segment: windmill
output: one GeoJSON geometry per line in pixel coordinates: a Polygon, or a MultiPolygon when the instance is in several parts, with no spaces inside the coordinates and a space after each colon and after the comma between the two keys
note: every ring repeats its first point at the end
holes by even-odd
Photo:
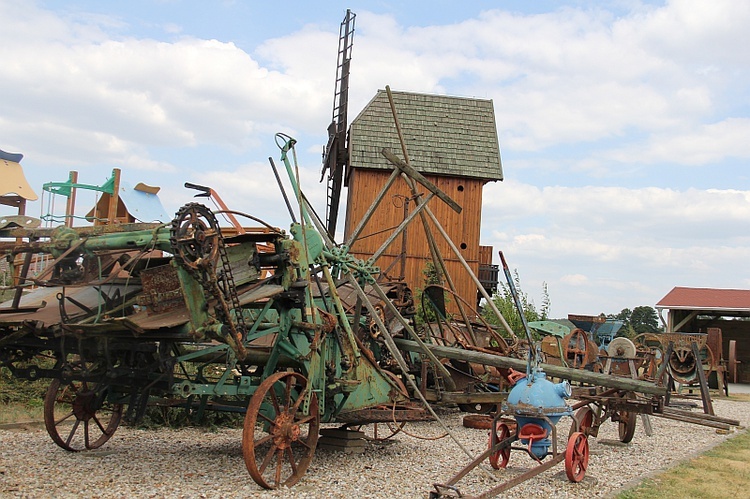
{"type": "Polygon", "coordinates": [[[323,154],[323,163],[321,177],[321,183],[328,171],[327,190],[326,231],[334,239],[345,169],[348,163],[347,130],[347,119],[349,72],[356,14],[347,9],[346,15],[340,26],[340,32],[332,120],[328,128],[329,138],[323,154]]]}

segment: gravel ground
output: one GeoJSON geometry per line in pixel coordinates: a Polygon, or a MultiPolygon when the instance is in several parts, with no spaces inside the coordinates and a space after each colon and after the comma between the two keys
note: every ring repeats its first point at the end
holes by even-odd
{"type": "MultiPolygon", "coordinates": [[[[446,482],[470,460],[451,439],[427,440],[400,434],[387,444],[368,443],[364,454],[354,455],[318,449],[310,467],[300,483],[290,489],[265,491],[255,484],[245,469],[241,447],[241,429],[224,429],[214,432],[191,429],[140,430],[123,427],[99,450],[69,454],[51,441],[43,427],[28,427],[20,430],[0,429],[0,497],[66,497],[89,498],[148,497],[208,497],[283,497],[287,498],[354,497],[414,498],[427,496],[434,482],[446,482]]],[[[510,490],[503,497],[531,498],[536,497],[605,497],[655,471],[667,468],[730,437],[710,428],[653,417],[653,436],[646,436],[639,421],[635,437],[629,445],[621,444],[617,438],[617,426],[610,421],[603,423],[597,439],[590,438],[590,461],[586,477],[578,484],[569,483],[562,463],[510,490]]],[[[463,493],[476,494],[499,484],[533,467],[534,463],[524,452],[512,451],[508,469],[502,470],[475,470],[458,483],[463,493]]],[[[474,455],[481,453],[487,446],[487,431],[464,428],[462,422],[463,412],[440,408],[439,413],[461,443],[474,455]]],[[[745,428],[750,422],[750,403],[715,399],[714,404],[717,415],[738,419],[745,428]]],[[[428,437],[442,433],[437,423],[409,423],[405,428],[410,434],[428,437]]],[[[557,426],[566,436],[571,420],[565,417],[557,426]]]]}

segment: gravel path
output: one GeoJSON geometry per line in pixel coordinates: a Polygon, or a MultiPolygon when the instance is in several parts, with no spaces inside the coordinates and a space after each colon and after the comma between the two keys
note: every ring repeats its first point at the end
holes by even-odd
{"type": "MultiPolygon", "coordinates": [[[[104,447],[95,451],[71,453],[62,450],[51,441],[43,427],[32,427],[20,430],[0,429],[0,497],[70,497],[85,498],[154,497],[199,497],[214,498],[261,497],[266,498],[361,497],[410,498],[427,497],[433,483],[446,481],[470,460],[450,438],[426,440],[400,434],[387,444],[368,443],[364,454],[354,455],[318,449],[310,467],[300,483],[288,490],[264,491],[254,483],[245,469],[241,447],[241,429],[222,429],[216,432],[207,432],[199,429],[155,430],[120,429],[104,447]]],[[[634,441],[624,446],[617,439],[617,426],[609,421],[603,424],[596,439],[589,439],[591,457],[586,478],[576,485],[568,481],[562,464],[510,490],[503,497],[533,498],[538,497],[604,497],[655,471],[669,467],[730,437],[710,428],[652,417],[653,435],[647,438],[639,421],[634,441]]],[[[527,455],[513,451],[507,470],[474,471],[459,483],[462,493],[477,494],[535,466],[527,455]]],[[[463,412],[440,408],[441,416],[464,446],[477,456],[487,445],[487,431],[462,427],[463,412]]],[[[750,403],[715,399],[714,404],[717,415],[737,419],[746,427],[750,422],[750,403]]],[[[436,423],[409,423],[405,428],[414,435],[435,436],[442,432],[436,423]]],[[[564,418],[558,426],[566,436],[570,418],[564,418]]]]}

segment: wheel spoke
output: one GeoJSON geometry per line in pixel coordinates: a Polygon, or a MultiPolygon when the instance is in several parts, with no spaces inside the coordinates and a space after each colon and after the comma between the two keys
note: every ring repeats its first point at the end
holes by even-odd
{"type": "Polygon", "coordinates": [[[308,449],[310,449],[313,447],[308,443],[307,439],[300,439],[296,442],[308,449]]]}
{"type": "Polygon", "coordinates": [[[96,425],[100,430],[102,434],[107,434],[107,430],[106,429],[101,423],[99,419],[95,413],[92,417],[93,421],[97,424],[96,425]]]}
{"type": "Polygon", "coordinates": [[[71,430],[65,443],[69,446],[79,426],[80,420],[76,420],[71,430]]]}
{"type": "Polygon", "coordinates": [[[284,407],[287,408],[292,404],[291,399],[293,378],[290,376],[286,378],[285,389],[284,395],[285,395],[284,407]]]}
{"type": "Polygon", "coordinates": [[[67,414],[54,422],[54,425],[57,426],[64,421],[69,418],[69,417],[74,415],[74,412],[72,411],[67,414]]]}
{"type": "Polygon", "coordinates": [[[275,486],[278,487],[281,482],[281,474],[283,462],[283,450],[279,449],[277,453],[277,464],[275,472],[275,486]]]}
{"type": "Polygon", "coordinates": [[[84,444],[87,449],[91,448],[90,445],[89,425],[89,421],[88,420],[84,420],[84,429],[83,427],[84,435],[84,444]]]}
{"type": "Polygon", "coordinates": [[[270,398],[271,396],[271,401],[275,411],[276,415],[280,414],[281,412],[278,400],[275,392],[272,388],[269,392],[270,398]]]}
{"type": "Polygon", "coordinates": [[[576,441],[575,450],[577,455],[582,455],[585,451],[586,443],[586,439],[584,438],[579,438],[577,442],[576,441]]]}
{"type": "Polygon", "coordinates": [[[272,444],[266,455],[263,460],[258,470],[262,474],[266,469],[271,462],[276,452],[277,448],[275,444],[272,444]]]}
{"type": "Polygon", "coordinates": [[[292,406],[290,410],[291,413],[295,415],[299,408],[299,407],[303,401],[306,397],[307,393],[307,390],[303,390],[303,392],[299,395],[297,399],[292,406]]]}
{"type": "Polygon", "coordinates": [[[259,417],[264,419],[269,423],[272,425],[274,424],[274,419],[271,418],[267,416],[261,412],[259,412],[258,415],[259,417]]]}
{"type": "Polygon", "coordinates": [[[306,424],[316,419],[317,418],[313,415],[307,415],[309,416],[304,416],[298,419],[295,418],[295,421],[300,425],[306,424]]]}
{"type": "Polygon", "coordinates": [[[297,474],[297,464],[295,458],[294,453],[291,446],[290,445],[287,449],[288,459],[293,473],[297,474]]]}
{"type": "Polygon", "coordinates": [[[256,448],[261,446],[273,439],[273,435],[270,434],[268,435],[260,438],[254,441],[254,447],[256,448]]]}

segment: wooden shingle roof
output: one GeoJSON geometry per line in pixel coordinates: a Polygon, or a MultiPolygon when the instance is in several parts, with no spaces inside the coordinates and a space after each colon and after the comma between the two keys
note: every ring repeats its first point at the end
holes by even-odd
{"type": "MultiPolygon", "coordinates": [[[[391,91],[404,137],[411,165],[422,173],[447,176],[466,177],[494,181],[503,179],[498,139],[493,104],[491,100],[391,91]]],[[[377,94],[352,122],[349,136],[350,152],[349,166],[354,168],[391,169],[391,165],[380,153],[386,147],[401,158],[402,152],[386,91],[380,89],[377,94]]]]}
{"type": "Polygon", "coordinates": [[[707,311],[750,312],[750,290],[732,289],[675,287],[655,305],[657,309],[677,309],[707,311]]]}

